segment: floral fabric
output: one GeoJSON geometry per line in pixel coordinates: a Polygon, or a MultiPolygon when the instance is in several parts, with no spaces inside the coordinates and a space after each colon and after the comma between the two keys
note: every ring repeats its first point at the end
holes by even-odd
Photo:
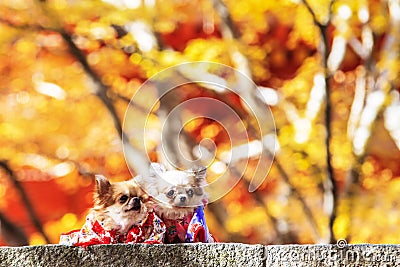
{"type": "Polygon", "coordinates": [[[153,212],[149,212],[145,220],[140,225],[136,225],[131,228],[126,235],[119,235],[116,230],[105,230],[99,221],[94,219],[93,214],[88,215],[85,223],[81,229],[72,231],[61,235],[59,243],[65,245],[86,247],[91,245],[102,244],[109,244],[124,243],[128,244],[141,243],[151,244],[174,243],[193,243],[197,242],[210,243],[216,242],[209,232],[205,218],[204,207],[200,206],[193,213],[188,215],[181,219],[175,220],[166,219],[162,220],[153,212]]]}
{"type": "Polygon", "coordinates": [[[166,232],[165,243],[194,243],[196,242],[211,243],[215,242],[214,239],[209,232],[206,222],[204,212],[204,207],[200,206],[195,210],[193,214],[190,214],[180,219],[175,220],[165,219],[163,220],[166,226],[166,232]]]}
{"type": "Polygon", "coordinates": [[[131,244],[136,243],[159,244],[163,243],[164,236],[166,229],[164,222],[153,212],[149,212],[147,218],[139,225],[133,226],[126,235],[120,235],[114,230],[105,230],[102,225],[98,221],[94,219],[92,214],[88,215],[85,223],[81,229],[72,231],[61,235],[59,243],[65,245],[88,247],[87,246],[98,244],[107,244],[124,243],[131,244]]]}

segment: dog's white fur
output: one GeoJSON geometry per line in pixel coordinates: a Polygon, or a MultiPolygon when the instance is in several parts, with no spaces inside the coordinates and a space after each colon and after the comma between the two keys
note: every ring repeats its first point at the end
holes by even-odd
{"type": "Polygon", "coordinates": [[[146,193],[154,198],[156,202],[154,209],[157,215],[162,218],[174,220],[182,218],[189,214],[194,212],[195,209],[206,201],[207,196],[203,189],[204,186],[207,185],[205,177],[206,175],[206,169],[203,167],[190,169],[185,171],[173,170],[168,170],[162,165],[158,163],[152,163],[150,167],[150,173],[149,177],[138,176],[135,178],[138,184],[143,188],[146,193]]]}

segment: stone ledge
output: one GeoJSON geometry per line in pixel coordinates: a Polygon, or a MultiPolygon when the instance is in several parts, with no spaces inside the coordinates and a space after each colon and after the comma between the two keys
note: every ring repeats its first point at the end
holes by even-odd
{"type": "Polygon", "coordinates": [[[216,244],[190,244],[168,245],[98,245],[89,247],[85,249],[78,247],[71,247],[59,245],[32,246],[22,247],[0,247],[0,266],[78,266],[82,267],[91,266],[202,266],[350,266],[400,266],[400,245],[350,245],[340,248],[336,245],[290,245],[274,246],[250,245],[235,243],[218,243],[216,244]]]}

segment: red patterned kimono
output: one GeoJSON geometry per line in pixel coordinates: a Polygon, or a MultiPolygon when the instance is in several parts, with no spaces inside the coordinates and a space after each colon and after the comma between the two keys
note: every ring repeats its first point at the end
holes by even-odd
{"type": "Polygon", "coordinates": [[[198,242],[207,243],[211,243],[215,242],[214,238],[211,235],[208,230],[205,219],[204,211],[204,207],[200,206],[195,210],[193,214],[190,214],[182,218],[177,220],[165,219],[163,220],[165,224],[166,228],[166,236],[164,240],[165,243],[193,243],[198,242]]]}
{"type": "Polygon", "coordinates": [[[107,244],[124,243],[131,244],[136,243],[159,244],[163,243],[164,236],[166,229],[164,222],[152,212],[149,212],[146,219],[139,225],[136,225],[131,228],[126,235],[119,235],[116,230],[105,230],[99,221],[94,220],[92,213],[88,215],[85,223],[81,229],[69,232],[60,236],[60,244],[66,245],[87,247],[88,246],[98,244],[107,244]]]}

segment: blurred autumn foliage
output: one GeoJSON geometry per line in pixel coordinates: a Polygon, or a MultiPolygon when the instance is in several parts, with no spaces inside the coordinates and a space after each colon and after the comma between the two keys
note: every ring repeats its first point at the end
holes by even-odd
{"type": "MultiPolygon", "coordinates": [[[[400,191],[400,101],[399,97],[400,1],[300,0],[265,1],[247,0],[172,0],[168,1],[146,0],[18,0],[0,1],[0,245],[13,245],[57,243],[60,233],[79,228],[92,202],[93,174],[101,173],[116,181],[131,178],[122,150],[121,126],[129,101],[145,80],[167,67],[190,61],[213,61],[235,67],[253,79],[273,113],[276,126],[275,160],[267,179],[255,193],[248,193],[248,179],[242,179],[234,189],[222,199],[209,205],[207,212],[209,227],[220,241],[271,244],[298,243],[327,243],[343,237],[352,243],[399,243],[400,231],[399,195],[400,191]]],[[[226,150],[227,137],[220,125],[208,120],[198,120],[184,127],[194,144],[207,137],[215,142],[218,155],[226,150]]],[[[222,99],[241,112],[245,112],[238,95],[190,88],[182,99],[198,96],[210,96],[222,99]]],[[[152,160],[161,160],[156,151],[157,143],[151,143],[149,149],[152,160]]],[[[220,162],[216,158],[209,170],[210,176],[219,171],[220,162]]],[[[149,117],[150,124],[158,125],[159,116],[155,113],[149,117]]],[[[250,159],[249,170],[255,166],[250,159]]]]}

